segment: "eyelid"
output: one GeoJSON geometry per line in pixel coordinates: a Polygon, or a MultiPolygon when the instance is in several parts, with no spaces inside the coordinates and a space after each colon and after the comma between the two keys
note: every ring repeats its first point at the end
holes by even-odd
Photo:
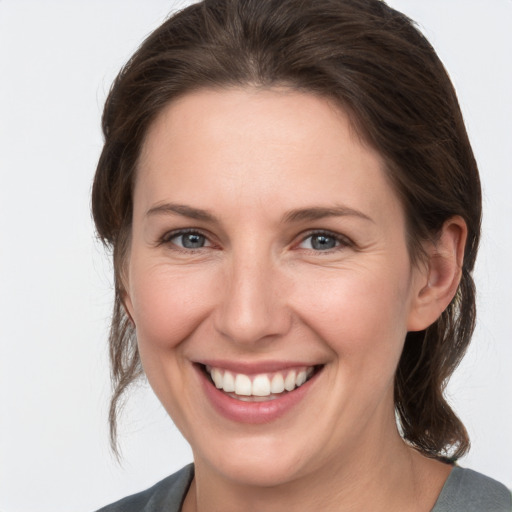
{"type": "Polygon", "coordinates": [[[189,252],[198,251],[205,248],[214,246],[210,236],[201,229],[197,228],[180,228],[178,229],[172,230],[164,233],[159,239],[157,245],[166,245],[164,244],[174,245],[175,249],[180,251],[189,252]],[[187,234],[197,234],[204,237],[208,244],[204,247],[192,249],[183,248],[179,246],[172,243],[172,239],[187,234]]]}
{"type": "MultiPolygon", "coordinates": [[[[175,250],[181,250],[189,253],[195,251],[199,251],[205,248],[209,248],[215,245],[210,234],[199,228],[192,228],[181,228],[165,232],[159,239],[157,243],[158,246],[168,244],[174,245],[175,250]],[[180,248],[178,245],[172,244],[171,239],[184,235],[193,233],[203,236],[208,244],[204,247],[193,249],[180,248]]],[[[347,236],[336,232],[324,229],[312,229],[299,234],[299,241],[293,245],[297,246],[301,244],[310,237],[317,235],[323,235],[334,238],[338,246],[325,250],[303,249],[315,253],[329,253],[340,249],[341,248],[355,246],[354,242],[347,236]]]]}
{"type": "Polygon", "coordinates": [[[345,235],[328,230],[324,229],[313,229],[305,232],[300,235],[299,241],[297,245],[301,244],[309,238],[316,235],[322,235],[333,238],[338,245],[331,249],[323,250],[307,249],[303,249],[316,253],[325,253],[327,254],[333,251],[340,250],[340,248],[349,247],[354,246],[354,242],[350,238],[345,235]]]}

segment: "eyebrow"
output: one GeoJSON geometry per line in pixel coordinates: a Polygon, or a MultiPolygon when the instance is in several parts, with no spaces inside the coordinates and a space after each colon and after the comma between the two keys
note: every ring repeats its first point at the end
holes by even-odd
{"type": "MultiPolygon", "coordinates": [[[[315,207],[296,209],[290,211],[285,214],[282,219],[282,223],[293,223],[317,220],[329,217],[334,217],[351,216],[360,218],[367,221],[374,222],[369,216],[358,210],[343,206],[336,207],[315,207]]],[[[163,214],[178,215],[197,220],[214,223],[219,221],[212,213],[207,210],[193,207],[186,205],[171,203],[163,203],[150,208],[145,216],[150,216],[163,214]]]]}
{"type": "Polygon", "coordinates": [[[216,221],[216,217],[207,210],[191,207],[190,206],[172,203],[162,203],[164,204],[159,204],[151,208],[147,211],[146,216],[151,216],[161,214],[175,214],[201,221],[214,222],[216,221]]]}
{"type": "Polygon", "coordinates": [[[337,207],[315,207],[293,210],[285,214],[283,218],[283,222],[295,222],[319,220],[327,217],[331,217],[354,216],[374,223],[374,220],[362,212],[345,206],[339,206],[337,207]]]}

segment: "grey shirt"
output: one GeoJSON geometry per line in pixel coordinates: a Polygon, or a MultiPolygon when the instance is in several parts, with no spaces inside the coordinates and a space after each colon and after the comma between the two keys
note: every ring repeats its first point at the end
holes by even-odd
{"type": "MultiPolygon", "coordinates": [[[[512,512],[512,497],[510,491],[503,485],[492,479],[474,471],[455,466],[451,472],[431,512],[512,512]]],[[[191,464],[161,481],[149,489],[142,492],[125,498],[101,509],[96,512],[180,512],[186,494],[194,475],[194,466],[191,464]]]]}

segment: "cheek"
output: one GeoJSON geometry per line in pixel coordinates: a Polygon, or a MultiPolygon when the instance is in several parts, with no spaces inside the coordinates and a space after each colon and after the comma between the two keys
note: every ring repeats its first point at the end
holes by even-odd
{"type": "Polygon", "coordinates": [[[401,352],[406,333],[407,315],[409,302],[407,274],[395,271],[373,273],[367,269],[351,269],[327,273],[323,276],[317,275],[314,281],[315,285],[301,291],[297,288],[298,305],[303,321],[321,337],[337,355],[355,364],[373,361],[381,366],[387,362],[393,367],[401,352]]]}
{"type": "Polygon", "coordinates": [[[131,285],[130,289],[133,308],[133,316],[136,326],[138,347],[144,371],[152,388],[180,430],[184,431],[186,425],[183,418],[187,417],[188,412],[195,410],[193,404],[188,401],[188,396],[183,375],[191,369],[184,366],[182,354],[183,344],[196,330],[208,313],[208,298],[211,294],[205,284],[205,275],[199,272],[188,272],[184,269],[172,269],[165,265],[133,267],[130,279],[131,285]]]}
{"type": "Polygon", "coordinates": [[[156,350],[166,350],[174,347],[189,336],[207,315],[211,295],[216,292],[207,283],[211,281],[211,277],[200,271],[191,272],[184,269],[171,268],[164,264],[143,268],[135,268],[131,273],[130,297],[133,307],[133,315],[137,330],[139,345],[156,350]]]}

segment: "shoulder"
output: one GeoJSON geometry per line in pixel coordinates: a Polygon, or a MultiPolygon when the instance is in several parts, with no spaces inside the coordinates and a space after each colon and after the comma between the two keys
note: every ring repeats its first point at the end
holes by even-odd
{"type": "Polygon", "coordinates": [[[432,511],[434,512],[512,512],[512,496],[510,491],[502,484],[493,479],[472,470],[455,466],[451,472],[432,511]]]}
{"type": "Polygon", "coordinates": [[[129,496],[98,510],[97,512],[157,512],[164,510],[171,512],[179,512],[184,498],[187,491],[193,478],[194,472],[194,466],[191,464],[186,466],[179,471],[164,479],[145,491],[129,496]]]}

